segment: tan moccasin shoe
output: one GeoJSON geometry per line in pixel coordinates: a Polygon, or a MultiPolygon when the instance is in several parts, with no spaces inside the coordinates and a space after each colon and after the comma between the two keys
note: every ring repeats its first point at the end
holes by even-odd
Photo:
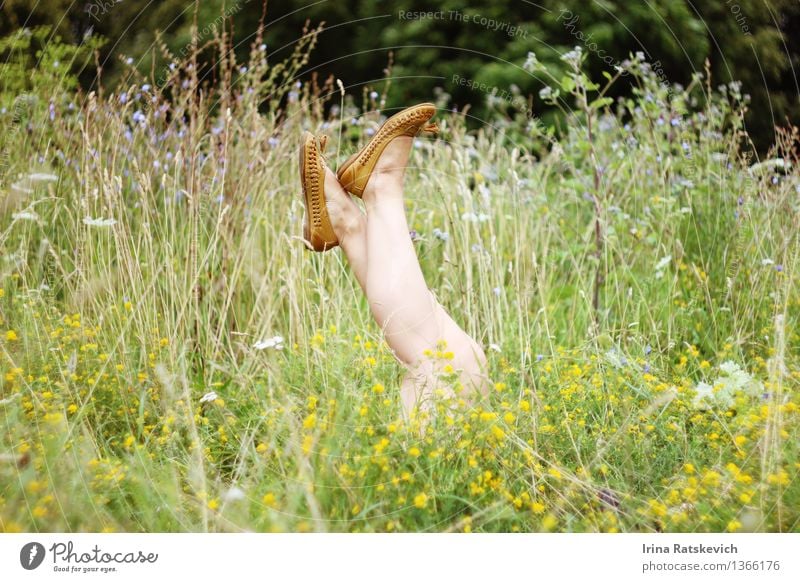
{"type": "Polygon", "coordinates": [[[383,124],[364,148],[349,158],[337,171],[337,177],[344,190],[358,197],[362,197],[377,161],[385,148],[393,138],[403,136],[415,136],[422,131],[438,133],[438,126],[434,123],[428,123],[429,119],[436,113],[436,106],[430,103],[424,103],[407,108],[392,116],[383,124]]]}
{"type": "Polygon", "coordinates": [[[338,246],[339,242],[333,228],[327,211],[324,187],[326,165],[322,154],[327,143],[327,136],[319,136],[319,143],[313,134],[305,131],[299,151],[299,163],[302,187],[305,204],[305,214],[304,237],[314,251],[321,252],[326,251],[338,246]]]}

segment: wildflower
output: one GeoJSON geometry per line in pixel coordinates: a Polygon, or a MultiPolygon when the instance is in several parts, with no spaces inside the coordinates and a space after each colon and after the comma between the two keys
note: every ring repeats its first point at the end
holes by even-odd
{"type": "Polygon", "coordinates": [[[304,429],[312,429],[316,426],[317,418],[315,413],[311,413],[304,419],[303,426],[304,429]]]}
{"type": "Polygon", "coordinates": [[[379,384],[375,384],[372,388],[372,392],[375,394],[380,394],[384,392],[385,388],[382,384],[378,383],[379,384]]]}
{"type": "Polygon", "coordinates": [[[658,278],[662,278],[664,274],[664,270],[670,263],[672,259],[672,255],[667,255],[658,261],[655,266],[655,276],[658,280],[658,278]]]}
{"type": "Polygon", "coordinates": [[[788,473],[784,470],[782,470],[776,474],[770,474],[767,478],[767,482],[772,485],[788,486],[790,482],[788,473]]]}
{"type": "Polygon", "coordinates": [[[408,450],[408,454],[413,457],[416,458],[420,456],[421,452],[415,445],[408,450]]]}
{"type": "Polygon", "coordinates": [[[434,237],[435,238],[442,241],[442,242],[446,242],[448,241],[450,236],[448,232],[443,231],[438,228],[434,228],[432,232],[434,237]]]}
{"type": "Polygon", "coordinates": [[[558,519],[552,514],[547,514],[542,521],[542,527],[548,531],[552,531],[558,524],[558,519]]]}
{"type": "Polygon", "coordinates": [[[243,500],[247,497],[243,490],[236,486],[234,486],[229,489],[223,494],[223,500],[226,502],[234,502],[243,500]]]}
{"type": "Polygon", "coordinates": [[[284,338],[278,335],[262,340],[257,341],[253,346],[255,349],[260,350],[270,349],[281,350],[284,348],[284,338]]]}
{"type": "Polygon", "coordinates": [[[577,67],[580,63],[583,53],[582,48],[576,45],[572,50],[562,55],[561,60],[567,63],[577,67]]]}
{"type": "Polygon", "coordinates": [[[427,505],[428,497],[424,492],[419,494],[414,497],[414,506],[420,509],[424,509],[427,505]]]}
{"type": "Polygon", "coordinates": [[[18,337],[14,330],[8,330],[5,336],[7,341],[14,341],[18,340],[18,337]]]}
{"type": "Polygon", "coordinates": [[[742,523],[736,519],[732,519],[727,525],[726,530],[729,532],[734,532],[742,528],[742,523]]]}
{"type": "Polygon", "coordinates": [[[86,216],[83,220],[83,224],[92,227],[108,227],[113,226],[118,222],[112,218],[93,218],[86,216]]]}
{"type": "Polygon", "coordinates": [[[31,182],[57,182],[59,178],[55,175],[46,173],[32,173],[27,175],[27,179],[31,182]]]}
{"type": "Polygon", "coordinates": [[[216,392],[212,391],[207,393],[200,399],[200,403],[207,403],[213,402],[218,399],[218,396],[216,392]]]}
{"type": "Polygon", "coordinates": [[[531,73],[533,73],[542,68],[541,64],[538,60],[534,52],[529,51],[526,59],[523,65],[523,69],[531,73]]]}
{"type": "Polygon", "coordinates": [[[270,492],[266,494],[262,497],[262,503],[268,507],[273,508],[277,507],[277,500],[274,494],[270,492]]]}

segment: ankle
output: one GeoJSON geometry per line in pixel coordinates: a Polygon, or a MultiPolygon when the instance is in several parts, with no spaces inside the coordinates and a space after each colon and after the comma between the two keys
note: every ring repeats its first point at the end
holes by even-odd
{"type": "Polygon", "coordinates": [[[362,199],[367,207],[373,207],[379,198],[383,201],[390,199],[403,200],[403,182],[404,170],[384,170],[373,173],[365,189],[362,199]]]}
{"type": "Polygon", "coordinates": [[[366,218],[364,214],[359,211],[354,212],[347,212],[336,221],[331,222],[340,244],[346,244],[346,241],[354,237],[358,238],[366,232],[366,218]]]}

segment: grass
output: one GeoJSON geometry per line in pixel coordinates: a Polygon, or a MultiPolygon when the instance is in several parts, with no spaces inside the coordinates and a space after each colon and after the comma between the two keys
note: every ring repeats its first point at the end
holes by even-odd
{"type": "MultiPolygon", "coordinates": [[[[201,81],[191,58],[177,66],[163,88],[145,88],[133,71],[124,88],[92,95],[38,78],[24,99],[7,93],[0,128],[7,140],[0,209],[0,531],[799,531],[799,406],[798,167],[754,167],[740,146],[746,138],[738,113],[747,101],[733,85],[715,93],[699,79],[686,89],[665,86],[637,60],[630,67],[639,87],[629,99],[614,103],[591,101],[605,92],[581,75],[579,60],[566,65],[571,81],[561,83],[565,123],[556,145],[532,120],[505,114],[470,132],[460,114],[440,113],[441,139],[417,141],[406,185],[409,216],[427,282],[457,321],[487,348],[495,390],[480,409],[441,406],[432,423],[400,421],[399,366],[388,351],[340,250],[319,255],[304,250],[296,152],[302,128],[331,134],[330,165],[343,161],[380,121],[374,96],[360,106],[325,87],[293,83],[303,52],[281,66],[268,66],[255,43],[246,73],[229,61],[219,82],[193,92],[201,81]],[[322,103],[338,99],[338,114],[324,115],[322,103]],[[282,349],[255,345],[277,335],[282,349]]],[[[439,345],[428,357],[449,359],[447,346],[439,345]]]]}

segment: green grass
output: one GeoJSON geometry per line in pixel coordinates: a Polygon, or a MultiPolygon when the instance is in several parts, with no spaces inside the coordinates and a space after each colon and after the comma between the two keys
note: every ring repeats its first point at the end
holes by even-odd
{"type": "MultiPolygon", "coordinates": [[[[6,93],[0,123],[7,150],[0,199],[0,531],[798,531],[800,404],[798,257],[799,171],[748,170],[735,88],[705,95],[699,82],[680,92],[634,66],[640,89],[627,102],[590,107],[592,85],[577,73],[565,85],[566,126],[554,149],[525,119],[501,117],[470,133],[459,115],[441,113],[442,137],[417,142],[406,184],[409,219],[418,236],[415,245],[429,285],[459,324],[487,348],[495,390],[482,409],[440,407],[433,423],[401,422],[398,388],[402,371],[386,347],[340,250],[317,255],[304,250],[296,150],[303,127],[332,135],[329,163],[341,162],[380,120],[368,106],[358,125],[351,125],[352,101],[344,102],[344,118],[325,118],[314,88],[293,86],[294,64],[272,70],[255,57],[233,86],[209,86],[200,99],[181,89],[154,96],[131,77],[124,104],[116,91],[93,97],[40,84],[23,102],[6,93]],[[763,391],[739,392],[701,408],[694,404],[697,383],[726,384],[719,367],[727,361],[739,365],[763,391]],[[254,349],[255,342],[278,334],[285,339],[285,349],[254,349]],[[108,226],[85,224],[84,218],[115,220],[108,226]],[[29,176],[35,172],[56,175],[55,181],[29,176]]],[[[174,86],[194,75],[184,65],[174,86]]],[[[444,345],[430,357],[448,357],[444,345]]]]}

